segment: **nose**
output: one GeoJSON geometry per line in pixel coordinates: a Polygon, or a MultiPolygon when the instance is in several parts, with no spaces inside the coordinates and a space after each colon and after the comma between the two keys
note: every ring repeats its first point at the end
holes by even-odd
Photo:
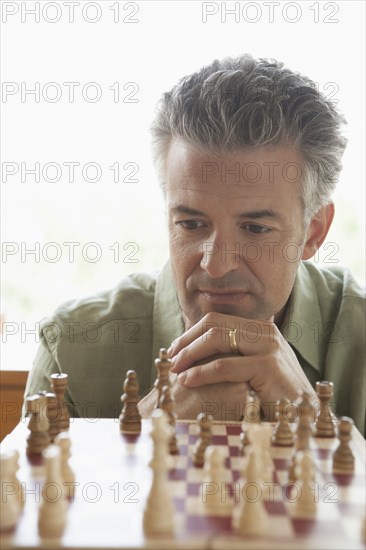
{"type": "Polygon", "coordinates": [[[239,268],[240,260],[240,243],[238,242],[221,240],[215,239],[216,240],[203,242],[202,255],[200,266],[211,278],[220,278],[225,276],[226,274],[239,268]]]}

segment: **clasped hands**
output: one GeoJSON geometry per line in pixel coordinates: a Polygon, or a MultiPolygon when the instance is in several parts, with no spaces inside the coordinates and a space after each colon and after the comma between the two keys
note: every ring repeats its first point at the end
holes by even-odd
{"type": "Polygon", "coordinates": [[[283,397],[294,401],[303,390],[316,399],[316,394],[303,371],[292,349],[273,321],[258,321],[214,312],[210,312],[171,344],[168,353],[173,363],[171,372],[177,374],[180,385],[187,389],[202,389],[207,386],[216,385],[217,395],[225,401],[230,403],[230,396],[237,400],[239,389],[247,388],[255,390],[262,404],[262,410],[267,420],[273,420],[275,402],[283,397]],[[237,345],[237,354],[232,353],[237,345]]]}

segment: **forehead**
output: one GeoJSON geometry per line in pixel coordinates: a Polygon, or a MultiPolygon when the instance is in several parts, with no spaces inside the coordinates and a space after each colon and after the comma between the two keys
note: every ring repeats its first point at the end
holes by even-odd
{"type": "Polygon", "coordinates": [[[197,148],[180,139],[175,139],[171,144],[167,158],[166,173],[167,192],[169,195],[196,194],[204,193],[207,197],[214,196],[224,198],[247,198],[251,196],[283,199],[283,196],[292,197],[299,197],[299,186],[303,173],[302,157],[298,151],[291,147],[280,146],[257,149],[239,149],[228,152],[213,152],[197,148]]]}

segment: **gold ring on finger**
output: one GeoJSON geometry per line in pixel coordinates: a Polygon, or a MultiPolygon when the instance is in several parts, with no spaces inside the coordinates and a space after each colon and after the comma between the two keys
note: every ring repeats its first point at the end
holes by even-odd
{"type": "Polygon", "coordinates": [[[236,354],[240,353],[239,352],[238,344],[236,338],[237,329],[235,329],[229,331],[229,339],[231,351],[236,354]]]}

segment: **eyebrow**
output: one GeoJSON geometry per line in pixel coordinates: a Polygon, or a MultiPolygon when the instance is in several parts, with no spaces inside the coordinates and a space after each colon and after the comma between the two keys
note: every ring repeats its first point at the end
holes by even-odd
{"type": "MultiPolygon", "coordinates": [[[[278,219],[279,221],[283,221],[283,216],[279,213],[271,209],[264,209],[260,210],[257,210],[245,212],[241,212],[238,217],[243,218],[255,219],[268,218],[278,219]]],[[[172,208],[173,212],[185,214],[189,215],[202,216],[207,216],[204,212],[191,208],[187,207],[183,205],[178,205],[172,208]]]]}

